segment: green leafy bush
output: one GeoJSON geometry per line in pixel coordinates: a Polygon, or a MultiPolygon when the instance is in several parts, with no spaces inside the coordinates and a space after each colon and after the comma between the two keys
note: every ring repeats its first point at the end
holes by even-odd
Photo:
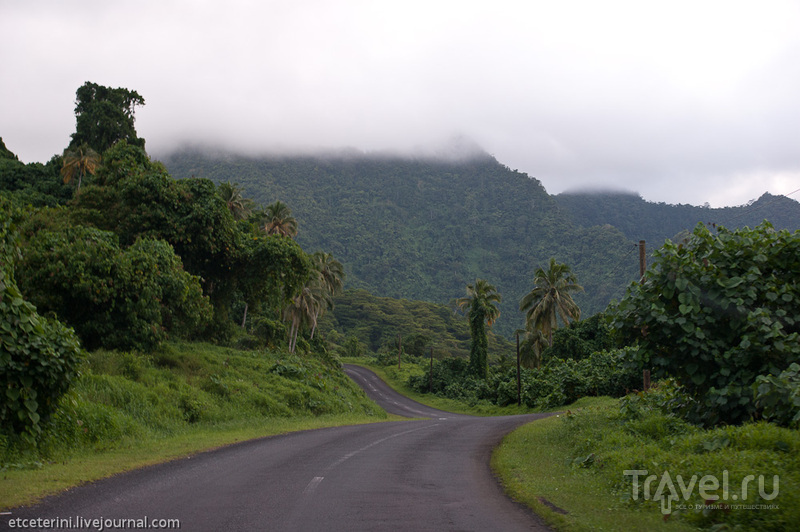
{"type": "Polygon", "coordinates": [[[36,233],[27,244],[19,269],[20,285],[42,311],[51,311],[74,327],[87,347],[128,348],[151,350],[167,337],[167,332],[192,332],[210,319],[209,301],[202,295],[198,279],[184,271],[180,260],[166,241],[141,239],[125,250],[119,247],[117,237],[112,233],[76,225],[59,231],[43,230],[36,233]]]}
{"type": "Polygon", "coordinates": [[[771,374],[757,377],[753,387],[756,394],[756,406],[761,409],[763,417],[768,420],[786,426],[797,427],[800,423],[800,365],[793,363],[777,376],[771,374]]]}
{"type": "Polygon", "coordinates": [[[0,288],[0,426],[16,433],[25,434],[31,439],[40,433],[42,425],[56,409],[59,400],[77,376],[82,354],[79,342],[73,331],[57,321],[40,316],[33,305],[24,299],[15,281],[14,274],[14,262],[19,255],[12,218],[21,214],[0,200],[0,288]]]}
{"type": "MultiPolygon", "coordinates": [[[[551,408],[571,403],[582,397],[606,395],[620,397],[641,385],[641,373],[637,365],[630,362],[630,350],[615,350],[595,353],[580,361],[553,359],[539,369],[523,369],[521,373],[521,400],[529,407],[551,408]]],[[[429,392],[431,377],[433,394],[474,404],[482,400],[502,407],[517,401],[516,369],[491,368],[487,380],[475,378],[469,368],[469,362],[464,358],[453,357],[434,361],[432,374],[425,364],[425,374],[409,376],[408,385],[416,391],[424,393],[429,392]]]]}
{"type": "Polygon", "coordinates": [[[776,231],[766,222],[753,229],[727,230],[719,227],[717,235],[700,224],[684,244],[667,243],[655,253],[655,262],[646,275],[643,283],[631,285],[623,299],[613,311],[613,325],[623,342],[640,346],[637,352],[641,363],[652,368],[656,377],[673,375],[698,402],[688,416],[692,421],[699,424],[740,423],[758,414],[751,387],[759,375],[779,374],[800,356],[800,232],[776,231]]]}

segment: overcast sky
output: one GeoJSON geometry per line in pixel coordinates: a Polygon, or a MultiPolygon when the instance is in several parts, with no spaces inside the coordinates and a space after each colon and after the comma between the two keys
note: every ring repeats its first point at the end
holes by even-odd
{"type": "Polygon", "coordinates": [[[550,194],[580,188],[612,188],[639,191],[647,200],[720,206],[742,204],[764,193],[787,194],[800,187],[800,1],[633,1],[267,0],[138,0],[131,2],[100,0],[0,0],[0,137],[24,162],[45,161],[65,148],[75,127],[74,93],[85,81],[135,90],[147,101],[136,113],[136,128],[155,157],[184,142],[210,142],[243,150],[350,147],[362,150],[410,150],[439,144],[454,136],[469,137],[502,163],[540,179],[550,194]]]}

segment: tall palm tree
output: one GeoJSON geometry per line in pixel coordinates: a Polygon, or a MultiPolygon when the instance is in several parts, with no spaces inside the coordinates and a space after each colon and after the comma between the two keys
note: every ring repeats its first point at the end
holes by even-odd
{"type": "Polygon", "coordinates": [[[321,300],[311,333],[312,340],[316,329],[316,324],[327,308],[333,308],[333,296],[337,295],[343,288],[345,274],[341,263],[333,258],[330,254],[319,251],[312,254],[312,261],[317,272],[317,276],[315,282],[319,283],[323,296],[321,300]]]}
{"type": "Polygon", "coordinates": [[[333,295],[337,295],[343,288],[345,275],[342,264],[334,258],[331,254],[319,251],[312,254],[312,260],[317,270],[322,281],[329,292],[333,295]]]}
{"type": "Polygon", "coordinates": [[[558,326],[559,317],[565,325],[571,320],[580,320],[580,309],[573,299],[570,293],[584,290],[577,282],[577,278],[566,264],[559,263],[551,257],[548,269],[538,268],[534,275],[534,288],[520,300],[519,310],[526,312],[526,329],[540,331],[547,337],[548,345],[552,346],[553,338],[553,332],[558,326]]]}
{"type": "Polygon", "coordinates": [[[228,182],[219,184],[218,192],[235,220],[242,220],[247,219],[252,212],[255,204],[252,200],[243,196],[243,188],[237,183],[228,182]]]}
{"type": "Polygon", "coordinates": [[[485,325],[491,326],[500,314],[497,304],[502,300],[501,296],[493,285],[482,279],[477,279],[474,284],[467,285],[466,289],[467,295],[456,301],[457,306],[463,311],[467,312],[470,324],[471,342],[469,367],[472,373],[480,378],[486,378],[488,374],[488,343],[485,325]]]}
{"type": "Polygon", "coordinates": [[[101,162],[101,158],[98,153],[84,143],[74,148],[68,149],[63,153],[61,173],[65,184],[69,183],[77,176],[78,180],[77,189],[79,191],[83,177],[88,173],[94,175],[101,162]]]}
{"type": "Polygon", "coordinates": [[[322,296],[319,286],[313,283],[309,283],[291,302],[284,312],[284,318],[290,321],[289,340],[289,349],[290,353],[294,353],[296,348],[298,334],[301,328],[305,326],[316,327],[316,318],[318,314],[318,309],[322,296]]]}
{"type": "Polygon", "coordinates": [[[298,232],[297,223],[296,219],[292,216],[290,208],[283,202],[278,200],[270,205],[264,210],[261,225],[268,235],[278,234],[294,238],[298,232]]]}

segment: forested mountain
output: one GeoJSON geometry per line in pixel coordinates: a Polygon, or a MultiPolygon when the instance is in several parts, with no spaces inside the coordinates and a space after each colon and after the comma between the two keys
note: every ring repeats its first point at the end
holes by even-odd
{"type": "Polygon", "coordinates": [[[624,286],[639,275],[633,242],[613,227],[579,227],[566,218],[538,180],[508,168],[483,152],[460,160],[368,155],[347,153],[318,156],[253,157],[196,150],[182,150],[160,158],[174,178],[203,177],[216,181],[240,183],[246,195],[264,206],[278,200],[288,204],[299,224],[298,242],[309,251],[325,249],[345,265],[348,288],[363,288],[381,296],[446,303],[464,295],[466,285],[481,277],[495,285],[504,298],[495,330],[509,337],[524,321],[518,309],[519,299],[532,288],[534,271],[552,257],[571,266],[586,292],[575,297],[586,316],[604,309],[610,299],[622,296],[624,286]]]}
{"type": "Polygon", "coordinates": [[[787,198],[766,195],[748,206],[721,209],[649,203],[636,194],[614,193],[549,195],[538,180],[504,166],[488,154],[476,150],[462,158],[407,157],[346,152],[312,156],[247,156],[195,148],[176,151],[160,158],[174,178],[203,177],[218,182],[240,183],[245,194],[264,206],[279,200],[289,205],[299,224],[298,242],[309,251],[325,249],[345,265],[348,289],[362,288],[380,296],[446,303],[464,295],[465,286],[480,277],[495,285],[503,298],[495,330],[508,337],[524,323],[517,303],[532,287],[534,271],[553,257],[571,267],[585,291],[575,297],[585,317],[604,309],[610,300],[621,297],[627,284],[638,278],[637,241],[645,239],[650,253],[668,239],[703,222],[735,226],[755,225],[767,217],[778,227],[800,228],[800,204],[787,198]]]}
{"type": "Polygon", "coordinates": [[[684,204],[675,205],[647,202],[639,194],[622,192],[598,192],[594,193],[564,193],[554,196],[556,202],[575,224],[585,227],[608,224],[617,228],[633,241],[646,240],[650,249],[660,247],[666,239],[671,239],[680,232],[693,229],[699,223],[722,225],[729,228],[746,226],[755,227],[766,219],[778,229],[800,230],[800,203],[785,196],[775,196],[767,193],[743,206],[716,208],[701,207],[684,204]]]}

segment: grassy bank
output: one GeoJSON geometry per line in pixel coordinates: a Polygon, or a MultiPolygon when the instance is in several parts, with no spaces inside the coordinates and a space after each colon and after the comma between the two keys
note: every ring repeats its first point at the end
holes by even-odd
{"type": "Polygon", "coordinates": [[[763,423],[706,430],[688,425],[675,418],[651,413],[633,419],[621,414],[618,400],[606,399],[583,409],[580,404],[572,405],[568,413],[526,425],[508,436],[494,454],[493,466],[511,496],[532,508],[558,530],[783,530],[793,529],[800,521],[800,432],[763,423]],[[644,491],[645,477],[640,478],[638,498],[634,500],[633,476],[623,474],[632,470],[647,471],[647,476],[655,475],[647,497],[644,491]],[[746,495],[742,488],[744,477],[754,475],[746,495]],[[779,490],[774,499],[768,499],[775,493],[773,475],[779,476],[779,490]],[[759,493],[758,477],[763,477],[765,500],[759,493]],[[664,500],[656,500],[662,483],[664,500]],[[705,497],[701,495],[700,485],[706,485],[705,497]],[[672,488],[676,498],[669,502],[672,488]]]}
{"type": "Polygon", "coordinates": [[[373,403],[338,368],[334,361],[326,362],[314,357],[290,356],[283,352],[243,351],[198,343],[169,343],[153,354],[100,351],[89,354],[80,379],[75,384],[35,449],[24,446],[11,435],[0,433],[0,509],[24,504],[75,485],[139,467],[176,458],[239,441],[298,430],[387,420],[387,415],[373,403]]]}

